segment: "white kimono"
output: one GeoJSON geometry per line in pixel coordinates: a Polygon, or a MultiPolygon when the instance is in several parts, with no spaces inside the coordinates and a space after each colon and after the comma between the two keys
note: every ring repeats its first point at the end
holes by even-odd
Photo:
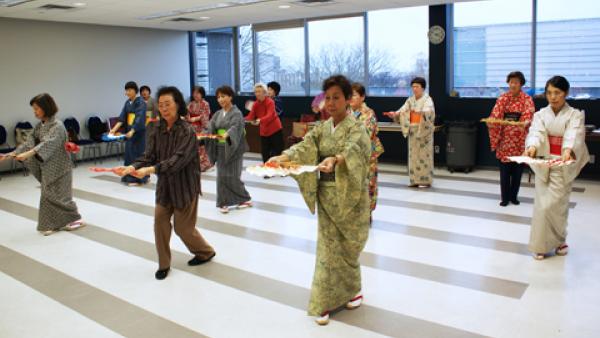
{"type": "Polygon", "coordinates": [[[567,148],[572,149],[576,162],[570,165],[549,167],[535,165],[531,167],[535,174],[535,194],[533,218],[528,249],[534,253],[547,253],[555,249],[566,241],[567,231],[567,222],[569,207],[569,199],[572,187],[572,183],[589,159],[589,154],[585,142],[584,114],[566,104],[559,113],[555,114],[550,106],[545,107],[535,114],[526,141],[526,149],[532,146],[537,149],[537,156],[547,158],[555,158],[559,156],[550,154],[550,145],[549,136],[562,137],[562,151],[567,148]]]}
{"type": "Polygon", "coordinates": [[[434,166],[433,159],[433,140],[435,113],[434,105],[431,97],[427,94],[423,94],[422,98],[416,99],[414,95],[408,98],[402,107],[397,111],[399,114],[393,121],[399,123],[404,137],[408,137],[408,145],[409,151],[408,162],[409,176],[411,185],[431,185],[433,178],[433,170],[434,166]],[[410,111],[415,111],[421,113],[421,119],[419,124],[411,124],[410,119],[410,111]]]}

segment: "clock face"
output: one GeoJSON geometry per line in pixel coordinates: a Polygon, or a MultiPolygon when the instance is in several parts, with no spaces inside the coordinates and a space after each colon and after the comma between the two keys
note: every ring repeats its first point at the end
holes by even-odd
{"type": "Polygon", "coordinates": [[[428,37],[429,39],[432,44],[439,44],[443,42],[445,37],[445,31],[442,26],[435,25],[437,26],[431,26],[428,32],[428,37]]]}

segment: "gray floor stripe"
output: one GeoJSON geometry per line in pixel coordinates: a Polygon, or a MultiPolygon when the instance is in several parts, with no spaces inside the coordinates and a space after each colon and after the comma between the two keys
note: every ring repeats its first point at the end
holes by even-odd
{"type": "MultiPolygon", "coordinates": [[[[105,327],[114,332],[126,337],[138,338],[157,337],[159,332],[168,332],[168,337],[207,337],[118,298],[112,295],[19,253],[4,246],[0,245],[0,271],[8,275],[24,284],[105,327]]],[[[27,213],[27,218],[31,219],[36,217],[38,211],[27,208],[20,208],[27,213]]],[[[1,207],[10,213],[8,209],[15,209],[3,202],[1,207]]]]}
{"type": "MultiPolygon", "coordinates": [[[[530,254],[525,244],[507,241],[497,240],[483,237],[453,233],[444,231],[391,222],[380,220],[374,220],[373,224],[373,228],[384,231],[392,232],[411,236],[477,247],[520,254],[529,256],[530,254]]],[[[305,208],[299,208],[258,201],[252,201],[255,208],[271,212],[287,214],[312,219],[316,218],[305,208]]],[[[101,175],[92,178],[116,183],[120,183],[119,179],[113,176],[101,175]]],[[[208,200],[215,201],[216,195],[204,191],[202,198],[208,200]]],[[[281,186],[283,191],[294,192],[298,192],[297,187],[281,186]]],[[[153,191],[155,187],[153,183],[142,187],[153,191]]]]}
{"type": "MultiPolygon", "coordinates": [[[[361,256],[361,264],[368,267],[417,278],[456,286],[507,297],[519,299],[526,291],[528,284],[504,279],[480,275],[396,258],[388,257],[367,252],[363,252],[361,256]]],[[[199,227],[220,233],[245,239],[305,252],[312,254],[316,251],[316,243],[313,241],[245,227],[235,224],[212,220],[199,217],[198,222],[199,227]]],[[[94,202],[154,217],[154,207],[107,196],[74,188],[74,197],[94,202]]]]}
{"type": "MultiPolygon", "coordinates": [[[[499,185],[499,179],[491,179],[476,177],[468,177],[449,175],[435,175],[433,177],[447,180],[451,180],[467,182],[489,183],[492,184],[499,185]]],[[[388,170],[379,168],[379,173],[384,174],[404,176],[408,174],[406,170],[388,170]]],[[[244,160],[253,161],[257,162],[262,163],[262,159],[256,157],[244,155],[244,160]]],[[[572,187],[572,192],[585,192],[585,187],[572,187]]],[[[522,182],[521,186],[533,188],[535,183],[522,182]]]]}
{"type": "MultiPolygon", "coordinates": [[[[520,254],[528,256],[532,254],[528,251],[526,244],[487,238],[483,237],[460,234],[397,223],[379,220],[374,220],[373,228],[385,231],[397,233],[422,238],[471,246],[507,252],[520,254]]],[[[244,181],[247,186],[278,191],[299,193],[298,187],[280,185],[251,181],[244,181]]],[[[205,175],[201,179],[214,181],[216,177],[205,175]]],[[[310,214],[301,210],[295,210],[294,214],[306,214],[313,218],[310,214]]],[[[266,206],[262,205],[256,205],[257,208],[265,207],[273,211],[273,206],[266,206]]],[[[384,199],[381,205],[389,205],[384,199]]],[[[282,207],[288,212],[290,207],[282,207]]],[[[403,185],[401,186],[406,188],[411,189],[403,185]]]]}
{"type": "MultiPolygon", "coordinates": [[[[307,289],[214,262],[198,267],[189,267],[185,262],[189,259],[189,255],[173,250],[172,254],[173,264],[172,268],[184,271],[212,281],[224,285],[270,300],[302,310],[306,309],[310,291],[307,289]]],[[[367,305],[363,305],[360,309],[353,311],[342,311],[333,315],[332,319],[381,334],[394,337],[483,337],[474,333],[469,332],[367,305]]],[[[114,232],[88,223],[86,228],[70,233],[151,261],[157,261],[154,244],[125,235],[114,232]]],[[[37,221],[37,209],[23,204],[0,198],[0,209],[24,217],[33,221],[37,221]]],[[[163,330],[157,330],[153,332],[169,332],[168,336],[172,337],[171,332],[163,330]]],[[[23,270],[23,265],[15,264],[18,269],[23,270]]],[[[152,272],[148,271],[148,278],[152,278],[152,272]]],[[[2,258],[2,262],[11,261],[2,258]]]]}
{"type": "MultiPolygon", "coordinates": [[[[377,202],[382,205],[407,208],[454,215],[481,218],[487,220],[495,220],[499,221],[523,224],[529,226],[531,223],[531,217],[513,215],[459,208],[447,206],[442,206],[424,203],[386,199],[380,197],[377,202]]],[[[310,215],[307,209],[282,206],[265,202],[253,201],[254,204],[259,208],[270,211],[286,213],[302,216],[310,215]]],[[[117,177],[105,175],[92,177],[94,178],[117,183],[121,181],[117,177]]],[[[204,199],[215,201],[217,196],[213,193],[203,192],[204,199]]],[[[142,187],[153,190],[155,189],[155,184],[147,184],[142,187]]],[[[283,190],[287,190],[291,187],[284,187],[283,190]]]]}

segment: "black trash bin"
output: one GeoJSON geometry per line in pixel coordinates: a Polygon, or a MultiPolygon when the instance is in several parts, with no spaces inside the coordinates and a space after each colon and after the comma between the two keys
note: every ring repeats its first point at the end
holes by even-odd
{"type": "Polygon", "coordinates": [[[477,125],[476,121],[453,121],[447,123],[447,137],[446,158],[446,162],[448,169],[451,173],[457,170],[461,170],[467,173],[471,171],[475,165],[476,155],[476,147],[477,125]]]}

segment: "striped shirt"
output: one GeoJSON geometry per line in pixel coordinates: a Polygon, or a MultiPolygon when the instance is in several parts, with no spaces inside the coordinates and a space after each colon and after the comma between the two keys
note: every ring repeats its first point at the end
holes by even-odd
{"type": "Polygon", "coordinates": [[[143,156],[137,159],[133,164],[136,169],[144,167],[153,166],[158,177],[156,192],[156,203],[166,207],[172,206],[179,209],[187,207],[201,193],[200,178],[200,172],[198,160],[198,146],[195,132],[192,126],[181,119],[177,119],[169,131],[167,127],[167,123],[163,120],[150,136],[153,140],[150,140],[143,156]]]}

